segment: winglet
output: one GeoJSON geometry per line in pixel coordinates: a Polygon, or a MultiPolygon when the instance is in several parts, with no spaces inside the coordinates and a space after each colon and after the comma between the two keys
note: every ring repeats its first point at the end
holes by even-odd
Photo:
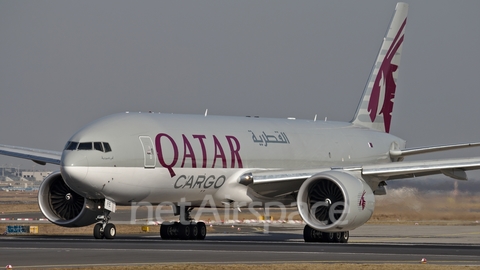
{"type": "Polygon", "coordinates": [[[404,37],[408,10],[408,4],[404,3],[397,3],[394,15],[380,49],[365,88],[352,123],[385,132],[389,133],[398,75],[398,70],[404,37]]]}

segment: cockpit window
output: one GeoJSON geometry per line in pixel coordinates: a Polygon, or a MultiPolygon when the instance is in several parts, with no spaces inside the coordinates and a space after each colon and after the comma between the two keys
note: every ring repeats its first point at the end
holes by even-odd
{"type": "Polygon", "coordinates": [[[78,142],[69,141],[66,146],[65,149],[66,150],[76,150],[78,145],[78,142]]]}
{"type": "Polygon", "coordinates": [[[110,143],[104,142],[103,141],[104,151],[107,152],[111,152],[112,150],[109,144],[110,143]]]}
{"type": "Polygon", "coordinates": [[[65,147],[65,150],[96,150],[102,152],[111,152],[112,150],[108,142],[80,142],[68,141],[65,147]]]}
{"type": "Polygon", "coordinates": [[[80,143],[77,149],[78,150],[92,150],[92,142],[83,142],[85,143],[80,143]]]}
{"type": "Polygon", "coordinates": [[[93,143],[94,149],[95,150],[99,150],[97,151],[103,152],[103,146],[101,142],[95,142],[93,143]]]}

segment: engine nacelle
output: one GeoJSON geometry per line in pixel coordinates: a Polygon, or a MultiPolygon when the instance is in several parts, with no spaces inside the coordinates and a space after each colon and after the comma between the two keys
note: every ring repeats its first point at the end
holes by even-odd
{"type": "Polygon", "coordinates": [[[352,174],[345,171],[336,171],[332,170],[314,175],[305,181],[300,188],[297,197],[297,205],[299,213],[305,222],[311,227],[317,230],[325,232],[339,232],[352,230],[362,225],[369,220],[373,213],[375,202],[374,195],[371,189],[363,179],[357,177],[352,174]]]}
{"type": "Polygon", "coordinates": [[[61,173],[58,171],[49,175],[42,183],[39,189],[38,197],[38,201],[40,209],[46,218],[51,222],[57,225],[65,227],[77,227],[86,226],[95,223],[97,216],[103,214],[103,204],[99,201],[95,201],[87,199],[77,194],[66,185],[61,173]]]}

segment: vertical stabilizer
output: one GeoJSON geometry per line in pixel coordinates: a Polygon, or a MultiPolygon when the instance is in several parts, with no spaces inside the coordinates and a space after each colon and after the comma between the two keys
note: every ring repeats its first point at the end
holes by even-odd
{"type": "Polygon", "coordinates": [[[385,132],[389,133],[393,107],[402,47],[404,39],[405,28],[408,10],[408,4],[404,3],[397,3],[394,15],[391,22],[366,85],[355,115],[352,123],[385,132]]]}

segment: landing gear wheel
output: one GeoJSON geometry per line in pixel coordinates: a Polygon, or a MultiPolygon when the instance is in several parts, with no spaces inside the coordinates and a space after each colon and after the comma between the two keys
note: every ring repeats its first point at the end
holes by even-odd
{"type": "Polygon", "coordinates": [[[305,242],[326,242],[327,236],[328,233],[325,233],[310,227],[309,225],[305,225],[303,232],[303,235],[305,242]]]}
{"type": "Polygon", "coordinates": [[[307,225],[305,225],[303,232],[304,241],[307,242],[315,242],[316,234],[315,229],[314,229],[307,225]]]}
{"type": "Polygon", "coordinates": [[[329,232],[331,233],[326,233],[327,235],[327,241],[331,243],[337,242],[335,241],[336,239],[336,233],[329,232]]]}
{"type": "Polygon", "coordinates": [[[102,225],[101,223],[97,223],[96,225],[95,223],[93,234],[94,234],[94,238],[97,239],[103,239],[104,237],[104,235],[102,229],[102,225]]]}
{"type": "Polygon", "coordinates": [[[343,235],[343,232],[337,232],[335,233],[334,234],[334,242],[337,243],[341,243],[343,235]]]}
{"type": "Polygon", "coordinates": [[[303,235],[305,242],[319,242],[340,243],[347,243],[349,239],[349,231],[341,232],[322,232],[318,230],[312,228],[308,225],[305,225],[303,232],[303,235]]]}
{"type": "Polygon", "coordinates": [[[109,223],[107,224],[106,225],[104,231],[105,238],[108,239],[114,239],[116,235],[116,228],[114,224],[109,223]]]}
{"type": "Polygon", "coordinates": [[[166,240],[168,239],[193,240],[201,240],[205,239],[207,232],[206,226],[204,222],[199,222],[197,223],[191,218],[190,213],[194,208],[192,207],[185,209],[178,205],[174,207],[174,215],[180,215],[180,222],[174,222],[173,224],[170,222],[163,222],[160,228],[160,234],[161,238],[166,240]]]}
{"type": "Polygon", "coordinates": [[[165,240],[172,239],[172,238],[169,232],[171,231],[172,224],[165,222],[161,224],[160,229],[160,234],[161,238],[165,240]]]}
{"type": "Polygon", "coordinates": [[[198,231],[197,239],[200,240],[204,240],[206,236],[207,232],[206,226],[204,222],[199,222],[196,224],[198,231]]]}
{"type": "Polygon", "coordinates": [[[190,235],[190,239],[195,240],[198,238],[198,228],[196,224],[195,223],[191,223],[193,224],[190,224],[190,230],[191,234],[190,235]]]}
{"type": "Polygon", "coordinates": [[[340,243],[348,243],[349,237],[349,231],[344,231],[346,232],[341,232],[341,236],[340,243]]]}
{"type": "Polygon", "coordinates": [[[184,240],[186,240],[190,239],[191,232],[190,228],[190,224],[186,225],[182,224],[179,224],[179,229],[178,233],[179,239],[184,240]]]}
{"type": "Polygon", "coordinates": [[[108,223],[110,219],[110,211],[104,208],[103,215],[98,215],[96,219],[96,220],[101,222],[102,223],[97,223],[94,227],[94,232],[93,232],[95,240],[96,239],[100,239],[105,238],[110,239],[114,239],[116,235],[116,229],[114,224],[108,223]]]}

